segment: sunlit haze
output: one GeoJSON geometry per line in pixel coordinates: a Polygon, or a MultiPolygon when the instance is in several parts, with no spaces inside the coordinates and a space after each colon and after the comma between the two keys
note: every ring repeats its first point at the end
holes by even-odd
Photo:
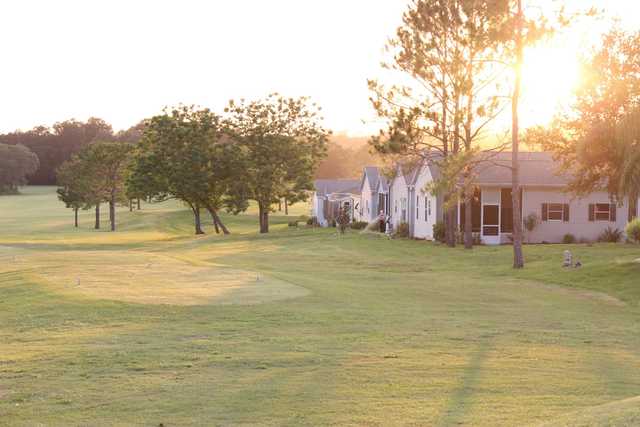
{"type": "MultiPolygon", "coordinates": [[[[321,2],[304,0],[130,1],[52,1],[23,0],[3,2],[0,6],[2,50],[0,121],[0,132],[29,128],[70,118],[85,119],[91,116],[102,117],[120,130],[160,111],[163,106],[182,102],[220,109],[232,97],[260,97],[274,91],[293,96],[308,95],[323,106],[327,126],[337,132],[362,135],[374,132],[379,125],[369,104],[366,79],[379,77],[385,41],[392,35],[407,4],[406,0],[326,0],[321,2]]],[[[594,34],[611,26],[608,20],[606,25],[580,25],[544,46],[528,52],[525,70],[525,92],[522,109],[525,126],[549,121],[558,105],[566,103],[578,78],[578,55],[594,38],[594,34]]],[[[621,15],[621,26],[629,25],[640,12],[640,5],[629,0],[575,0],[574,5],[582,7],[593,5],[605,8],[609,16],[621,15]]]]}

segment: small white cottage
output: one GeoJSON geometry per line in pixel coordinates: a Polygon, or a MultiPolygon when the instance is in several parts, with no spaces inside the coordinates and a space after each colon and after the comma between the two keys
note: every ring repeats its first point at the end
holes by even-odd
{"type": "Polygon", "coordinates": [[[321,179],[314,181],[315,189],[312,198],[312,210],[311,215],[316,218],[319,224],[326,227],[337,217],[339,209],[344,209],[350,214],[351,220],[359,220],[361,204],[359,190],[360,180],[342,180],[321,179]]]}

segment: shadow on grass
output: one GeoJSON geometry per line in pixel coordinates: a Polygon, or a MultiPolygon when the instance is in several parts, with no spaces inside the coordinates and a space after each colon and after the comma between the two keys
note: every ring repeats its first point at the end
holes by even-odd
{"type": "Polygon", "coordinates": [[[457,388],[453,390],[441,417],[437,425],[444,426],[463,424],[463,419],[470,409],[472,405],[472,400],[475,392],[474,388],[480,382],[480,378],[487,355],[491,347],[489,340],[482,340],[479,343],[467,365],[464,369],[460,383],[457,388]]]}

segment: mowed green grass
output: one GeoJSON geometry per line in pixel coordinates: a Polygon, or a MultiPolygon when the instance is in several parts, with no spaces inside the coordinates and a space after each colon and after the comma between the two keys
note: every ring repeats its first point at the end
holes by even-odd
{"type": "MultiPolygon", "coordinates": [[[[335,231],[287,227],[288,217],[275,213],[270,235],[258,235],[255,211],[236,217],[224,217],[233,236],[216,236],[208,225],[208,236],[193,237],[190,214],[176,202],[145,206],[141,212],[119,211],[119,232],[92,231],[92,212],[81,212],[81,229],[72,229],[72,212],[57,201],[53,188],[27,188],[21,196],[0,197],[0,425],[339,425],[541,425],[636,425],[640,409],[640,307],[640,248],[628,245],[560,246],[526,246],[527,269],[516,274],[510,269],[511,247],[481,247],[468,252],[419,241],[387,240],[376,235],[355,233],[340,237],[335,231]],[[242,291],[225,299],[201,291],[208,286],[224,286],[228,276],[242,291]],[[569,247],[585,266],[576,270],[561,269],[562,252],[569,247]],[[164,300],[143,297],[157,292],[164,300]],[[88,273],[76,282],[85,265],[88,273]]],[[[294,206],[291,216],[308,212],[306,205],[294,206]]]]}

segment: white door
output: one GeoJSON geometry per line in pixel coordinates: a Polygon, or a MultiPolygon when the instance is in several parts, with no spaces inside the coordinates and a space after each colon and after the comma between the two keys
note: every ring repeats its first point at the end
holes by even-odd
{"type": "Polygon", "coordinates": [[[482,242],[488,245],[500,245],[500,205],[496,204],[483,204],[482,209],[482,242]]]}

